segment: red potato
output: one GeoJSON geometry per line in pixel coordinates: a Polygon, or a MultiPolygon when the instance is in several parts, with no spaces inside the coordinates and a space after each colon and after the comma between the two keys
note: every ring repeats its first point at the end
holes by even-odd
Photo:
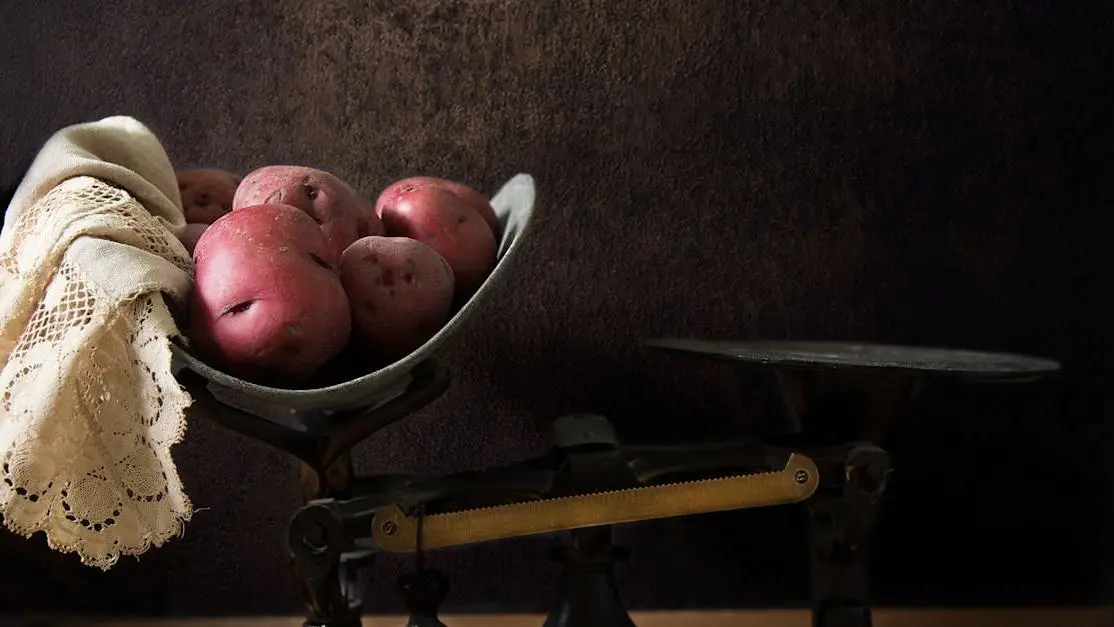
{"type": "Polygon", "coordinates": [[[381,194],[376,204],[376,211],[381,213],[383,205],[397,202],[398,195],[411,191],[414,187],[423,186],[432,186],[439,187],[454,194],[463,202],[478,213],[488,225],[496,239],[500,237],[501,229],[498,219],[487,197],[478,191],[464,184],[442,178],[427,176],[416,176],[400,180],[393,183],[381,194]]]}
{"type": "Polygon", "coordinates": [[[201,357],[247,380],[276,385],[293,385],[307,380],[343,350],[349,338],[351,326],[349,303],[337,271],[338,258],[312,217],[292,207],[274,204],[240,208],[216,221],[203,233],[194,250],[195,284],[191,297],[190,320],[191,338],[201,357]]]}
{"type": "Polygon", "coordinates": [[[451,312],[454,290],[453,272],[446,261],[429,246],[411,238],[371,236],[358,240],[345,251],[341,258],[340,276],[351,305],[353,341],[362,349],[377,357],[393,359],[402,357],[421,346],[445,324],[451,312]]]}
{"type": "Polygon", "coordinates": [[[180,240],[191,255],[193,254],[197,243],[210,224],[202,223],[190,223],[186,225],[185,229],[180,237],[180,240]]]}
{"type": "Polygon", "coordinates": [[[198,223],[211,224],[222,216],[232,211],[233,199],[240,180],[238,176],[230,172],[218,169],[202,168],[182,170],[175,173],[187,223],[198,223]]]}
{"type": "Polygon", "coordinates": [[[427,244],[447,261],[454,274],[457,300],[461,301],[470,297],[484,281],[494,266],[497,251],[495,237],[483,219],[470,207],[449,191],[437,186],[415,186],[399,189],[393,199],[378,204],[382,221],[389,236],[409,237],[427,244]]]}
{"type": "Polygon", "coordinates": [[[374,206],[337,177],[327,172],[306,167],[289,165],[273,165],[260,168],[248,174],[237,188],[233,202],[233,210],[260,204],[279,203],[296,207],[311,216],[318,223],[338,258],[349,245],[363,236],[384,234],[383,227],[374,210],[374,206]]]}

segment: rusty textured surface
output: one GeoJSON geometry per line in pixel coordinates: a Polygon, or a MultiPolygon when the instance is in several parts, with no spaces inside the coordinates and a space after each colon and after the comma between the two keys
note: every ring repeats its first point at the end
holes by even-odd
{"type": "MultiPolygon", "coordinates": [[[[508,461],[537,453],[549,418],[571,409],[606,413],[629,440],[721,435],[769,425],[767,385],[738,386],[733,371],[712,364],[684,368],[639,357],[635,338],[696,334],[708,338],[880,341],[1034,353],[1064,362],[1063,377],[1021,390],[935,389],[921,400],[928,419],[896,433],[892,448],[902,472],[881,525],[878,594],[882,603],[1090,602],[1099,594],[1102,471],[1079,460],[1110,459],[1111,428],[1101,422],[1104,288],[1095,251],[1104,226],[1111,138],[1110,9],[1098,1],[973,4],[961,1],[545,0],[307,0],[166,2],[0,2],[0,180],[5,180],[59,126],[108,114],[134,114],[160,133],[177,164],[246,169],[265,163],[292,162],[327,168],[370,195],[405,174],[438,174],[488,188],[523,170],[537,176],[542,216],[529,256],[450,353],[456,383],[442,400],[357,450],[358,470],[446,471],[508,461]],[[1020,506],[1033,490],[1049,499],[1043,507],[1020,506]],[[924,572],[961,566],[951,577],[926,580],[924,572]],[[1023,553],[1011,534],[1025,534],[1023,553]]],[[[40,546],[1,535],[0,604],[158,613],[297,612],[296,584],[279,547],[286,519],[300,500],[294,461],[208,424],[195,424],[176,457],[199,512],[181,540],[104,576],[40,546]]],[[[619,575],[630,607],[782,605],[804,600],[806,579],[795,515],[746,513],[643,525],[622,534],[638,550],[619,575]]],[[[543,558],[544,541],[463,550],[437,559],[454,580],[449,609],[544,611],[557,573],[543,558]]],[[[398,609],[392,583],[400,563],[387,559],[376,570],[371,608],[398,609]]]]}

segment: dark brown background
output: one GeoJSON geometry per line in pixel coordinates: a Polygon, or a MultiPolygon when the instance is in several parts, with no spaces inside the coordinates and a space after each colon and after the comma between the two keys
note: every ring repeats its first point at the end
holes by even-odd
{"type": "MultiPolygon", "coordinates": [[[[724,435],[772,425],[765,381],[739,388],[730,369],[641,357],[631,344],[639,336],[666,334],[726,338],[857,339],[1030,352],[1063,360],[1066,372],[1058,380],[1017,388],[931,387],[915,420],[897,432],[891,446],[900,469],[882,525],[876,568],[879,600],[904,604],[1088,603],[1111,598],[1103,513],[1109,503],[1112,430],[1105,422],[1106,284],[1099,248],[1106,222],[1111,155],[1111,11],[1080,2],[645,0],[391,0],[120,2],[0,2],[0,180],[10,181],[50,133],[64,125],[112,114],[132,114],[158,131],[176,164],[248,169],[265,163],[299,163],[330,169],[371,195],[396,178],[422,172],[463,180],[489,191],[520,170],[537,176],[542,221],[528,250],[486,312],[452,346],[455,383],[447,397],[358,449],[362,470],[447,471],[506,461],[539,452],[548,420],[572,408],[605,412],[631,440],[724,435]]],[[[198,512],[182,539],[102,575],[46,550],[43,541],[0,536],[0,608],[35,606],[117,613],[295,612],[297,592],[279,543],[286,519],[299,502],[291,460],[206,423],[194,423],[175,455],[198,512]]],[[[796,604],[807,594],[794,512],[764,511],[640,525],[622,533],[637,551],[620,576],[630,606],[662,608],[796,604]]],[[[542,559],[545,541],[526,541],[436,555],[454,579],[453,610],[543,609],[552,596],[554,569],[542,559]]],[[[398,608],[390,588],[398,563],[387,559],[376,568],[372,609],[398,608]]]]}

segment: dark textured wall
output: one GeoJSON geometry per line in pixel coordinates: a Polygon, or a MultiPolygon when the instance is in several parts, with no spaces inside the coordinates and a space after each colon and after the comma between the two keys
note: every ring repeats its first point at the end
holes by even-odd
{"type": "MultiPolygon", "coordinates": [[[[0,2],[0,174],[8,180],[54,129],[111,114],[132,114],[157,130],[176,164],[246,169],[280,161],[331,169],[370,195],[402,175],[430,173],[466,181],[489,191],[520,170],[538,177],[542,219],[526,255],[484,313],[451,347],[456,382],[445,398],[358,449],[361,470],[447,471],[506,461],[539,452],[549,419],[574,408],[611,415],[627,439],[660,440],[739,433],[770,425],[766,382],[739,387],[729,368],[641,357],[631,344],[638,336],[666,334],[727,338],[858,339],[1031,352],[1064,360],[1063,377],[1025,388],[934,386],[891,445],[900,469],[882,522],[876,567],[878,595],[883,603],[1063,603],[1107,600],[1102,489],[1110,495],[1111,428],[1104,422],[1105,274],[1099,258],[1111,161],[1110,11],[1082,2],[643,0],[309,0],[172,2],[0,2]]],[[[200,421],[175,453],[190,495],[200,509],[182,539],[102,575],[9,534],[0,535],[0,608],[46,606],[119,613],[287,612],[297,610],[296,587],[279,545],[286,518],[298,504],[295,466],[284,456],[200,421]]],[[[637,553],[621,572],[624,593],[634,607],[781,605],[801,602],[807,591],[794,512],[764,511],[640,525],[622,532],[637,553]]],[[[552,596],[554,571],[539,540],[446,553],[434,559],[454,577],[453,609],[542,609],[552,596]]],[[[372,607],[398,609],[391,587],[398,562],[385,559],[374,570],[372,607]]]]}

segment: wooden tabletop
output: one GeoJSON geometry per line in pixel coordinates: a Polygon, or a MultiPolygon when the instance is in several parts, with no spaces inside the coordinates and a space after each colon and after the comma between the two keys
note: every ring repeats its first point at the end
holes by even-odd
{"type": "MultiPolygon", "coordinates": [[[[956,610],[880,609],[875,612],[874,627],[1093,627],[1114,626],[1114,608],[1035,609],[968,609],[956,610]]],[[[639,627],[810,627],[810,616],[808,612],[796,610],[770,610],[763,611],[641,612],[632,612],[632,616],[639,627]]],[[[290,617],[142,619],[100,619],[72,617],[0,618],[2,627],[173,627],[302,627],[302,619],[290,617]]],[[[540,627],[545,619],[540,615],[520,614],[504,615],[448,615],[442,618],[448,627],[540,627]]],[[[401,616],[377,616],[363,619],[363,627],[400,627],[406,623],[401,616]]]]}

